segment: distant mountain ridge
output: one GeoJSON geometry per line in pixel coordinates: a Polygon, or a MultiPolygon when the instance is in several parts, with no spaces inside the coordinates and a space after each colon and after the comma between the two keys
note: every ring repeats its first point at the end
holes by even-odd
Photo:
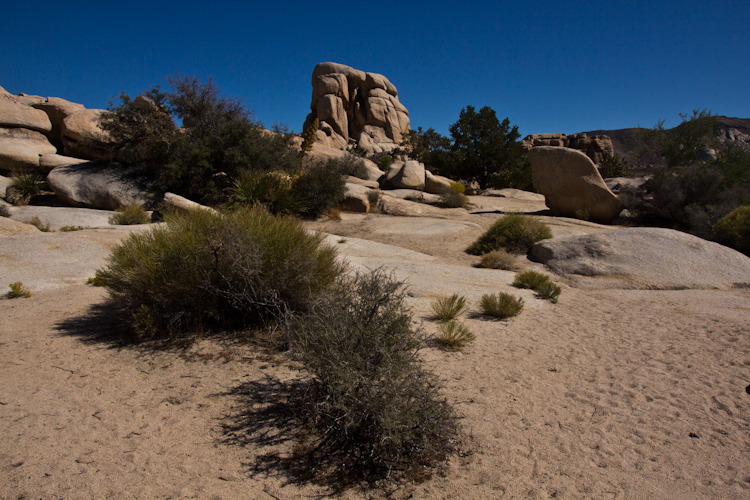
{"type": "MultiPolygon", "coordinates": [[[[750,118],[736,118],[721,116],[716,116],[716,121],[720,131],[719,139],[724,144],[736,140],[750,146],[750,118]]],[[[584,132],[590,137],[596,135],[606,135],[610,137],[616,154],[622,157],[628,157],[628,141],[632,135],[639,128],[624,128],[626,129],[606,130],[596,130],[584,132]]]]}

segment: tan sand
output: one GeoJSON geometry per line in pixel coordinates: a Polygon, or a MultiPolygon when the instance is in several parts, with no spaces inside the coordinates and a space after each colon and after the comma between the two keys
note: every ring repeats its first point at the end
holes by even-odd
{"type": "MultiPolygon", "coordinates": [[[[428,309],[434,297],[459,291],[468,297],[475,313],[480,294],[507,290],[526,299],[527,309],[511,321],[490,321],[470,313],[463,319],[478,339],[462,352],[445,352],[432,345],[423,351],[424,363],[445,382],[445,395],[459,411],[469,454],[451,457],[443,472],[420,484],[399,485],[387,491],[347,490],[342,498],[396,498],[463,499],[528,498],[740,499],[750,497],[750,318],[750,290],[706,291],[581,290],[565,285],[558,304],[537,300],[530,291],[511,288],[512,273],[471,268],[478,259],[461,252],[498,215],[487,214],[448,219],[351,216],[342,221],[309,224],[336,235],[328,239],[358,267],[384,266],[408,281],[415,318],[429,332],[437,331],[428,309]],[[361,236],[404,249],[398,250],[360,240],[361,236]]],[[[317,497],[331,492],[322,486],[297,482],[280,468],[259,466],[263,453],[290,451],[294,444],[269,423],[263,407],[280,397],[272,380],[285,382],[302,375],[286,357],[228,339],[202,340],[187,348],[152,349],[122,344],[117,320],[96,307],[105,299],[105,291],[55,276],[55,288],[41,285],[29,299],[0,300],[0,493],[0,498],[88,499],[127,498],[287,499],[317,497]]],[[[553,219],[555,234],[609,230],[599,226],[553,219]]],[[[79,262],[74,268],[76,277],[86,275],[79,262]]],[[[0,258],[0,278],[8,272],[0,258]]],[[[0,237],[0,255],[8,251],[0,237]]]]}

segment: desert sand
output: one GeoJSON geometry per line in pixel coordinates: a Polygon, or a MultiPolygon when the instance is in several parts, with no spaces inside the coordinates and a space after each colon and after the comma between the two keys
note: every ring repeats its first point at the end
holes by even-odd
{"type": "MultiPolygon", "coordinates": [[[[328,240],[354,268],[385,268],[407,282],[415,321],[430,334],[438,330],[429,308],[434,298],[460,292],[473,306],[463,320],[478,339],[460,352],[447,352],[430,343],[422,352],[424,363],[445,383],[445,397],[456,407],[464,433],[461,451],[423,482],[398,484],[371,490],[353,488],[337,494],[343,498],[505,499],[516,498],[625,499],[738,499],[750,497],[750,315],[750,289],[712,290],[584,290],[553,274],[564,289],[557,304],[539,300],[529,291],[512,288],[513,272],[472,268],[479,259],[462,251],[506,209],[534,213],[552,226],[554,236],[612,230],[605,226],[546,216],[542,207],[509,199],[476,200],[473,211],[443,217],[396,217],[373,214],[344,214],[343,220],[311,222],[308,227],[330,233],[328,240]],[[523,297],[527,305],[521,315],[508,321],[492,321],[477,315],[480,295],[501,290],[523,297]]],[[[290,452],[295,443],[283,422],[268,406],[284,399],[284,385],[305,375],[287,356],[231,337],[158,348],[128,343],[119,320],[102,308],[107,292],[84,283],[106,260],[109,249],[132,229],[111,227],[66,233],[22,233],[0,237],[0,284],[23,280],[34,293],[30,298],[0,301],[0,498],[86,499],[127,498],[280,499],[334,496],[327,486],[299,480],[263,456],[290,452]]],[[[523,260],[523,266],[548,272],[539,264],[523,260]]]]}

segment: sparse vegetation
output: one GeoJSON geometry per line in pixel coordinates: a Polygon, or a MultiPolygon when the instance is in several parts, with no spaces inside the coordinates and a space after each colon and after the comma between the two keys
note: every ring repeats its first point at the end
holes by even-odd
{"type": "Polygon", "coordinates": [[[520,288],[531,289],[537,292],[538,296],[543,299],[548,300],[553,303],[557,303],[559,296],[561,292],[561,288],[550,280],[549,276],[531,270],[519,274],[514,278],[513,286],[520,288]]]}
{"type": "Polygon", "coordinates": [[[494,250],[483,255],[481,260],[477,267],[491,269],[497,269],[511,271],[515,271],[520,267],[515,256],[502,249],[494,250]]]}
{"type": "Polygon", "coordinates": [[[58,229],[59,232],[72,232],[82,230],[85,228],[83,226],[79,226],[65,225],[67,226],[63,226],[58,229]]]}
{"type": "Polygon", "coordinates": [[[53,232],[50,227],[50,222],[43,223],[38,216],[33,216],[27,223],[37,227],[40,231],[45,232],[53,232]]]}
{"type": "Polygon", "coordinates": [[[19,194],[15,204],[20,205],[25,205],[29,203],[33,197],[39,195],[46,184],[43,176],[38,172],[19,172],[13,171],[12,176],[11,187],[19,194]]]}
{"type": "Polygon", "coordinates": [[[105,269],[99,272],[110,293],[112,304],[132,314],[138,337],[174,337],[216,332],[227,329],[247,329],[273,324],[283,319],[287,312],[305,310],[314,298],[331,285],[342,271],[342,265],[336,261],[334,249],[324,244],[322,235],[307,233],[297,220],[289,217],[275,217],[261,208],[246,208],[222,216],[198,209],[186,216],[166,215],[166,225],[145,233],[133,234],[114,250],[105,269]]]}
{"type": "Polygon", "coordinates": [[[553,237],[547,225],[528,216],[518,213],[509,213],[497,221],[475,242],[466,251],[475,255],[482,255],[502,248],[510,252],[519,253],[527,253],[536,242],[553,237]]]}
{"type": "Polygon", "coordinates": [[[437,342],[444,348],[451,349],[459,349],[476,340],[476,336],[462,323],[455,321],[447,321],[439,325],[439,331],[436,337],[437,342]]]}
{"type": "Polygon", "coordinates": [[[320,433],[308,447],[311,463],[339,471],[343,470],[362,479],[394,478],[415,473],[442,460],[454,446],[457,423],[451,407],[443,398],[438,380],[420,366],[417,355],[424,342],[423,336],[413,328],[411,314],[404,304],[403,285],[380,270],[341,280],[335,289],[314,302],[307,315],[295,315],[289,329],[293,344],[300,353],[305,366],[314,376],[313,387],[308,393],[306,409],[310,421],[320,433]]]}
{"type": "Polygon", "coordinates": [[[575,218],[580,219],[578,220],[588,221],[590,218],[590,213],[588,209],[577,209],[575,212],[575,218]]]}
{"type": "Polygon", "coordinates": [[[7,295],[8,298],[27,298],[31,296],[31,292],[26,288],[22,282],[19,281],[9,284],[10,290],[7,295]]]}
{"type": "Polygon", "coordinates": [[[499,319],[506,319],[520,314],[523,309],[524,302],[522,298],[517,298],[510,294],[501,291],[499,294],[486,294],[481,297],[480,306],[483,314],[495,317],[499,319]]]}
{"type": "Polygon", "coordinates": [[[386,172],[393,162],[393,158],[390,156],[386,155],[379,157],[378,162],[379,166],[384,170],[385,170],[386,172]]]}
{"type": "Polygon", "coordinates": [[[718,241],[747,255],[750,256],[750,206],[745,205],[738,208],[719,220],[715,226],[715,230],[718,241]]]}
{"type": "Polygon", "coordinates": [[[446,208],[457,208],[466,207],[469,202],[469,198],[461,192],[458,191],[451,188],[451,189],[440,194],[440,205],[446,208]]]}
{"type": "Polygon", "coordinates": [[[449,321],[454,319],[467,310],[466,298],[458,294],[454,294],[449,297],[440,298],[433,302],[431,306],[436,318],[440,321],[449,321]]]}
{"type": "Polygon", "coordinates": [[[345,150],[348,152],[352,155],[357,157],[364,158],[366,157],[368,153],[367,149],[360,147],[349,147],[345,150]]]}
{"type": "Polygon", "coordinates": [[[602,158],[598,166],[600,174],[604,179],[618,177],[625,177],[630,174],[628,161],[622,158],[615,153],[613,154],[608,151],[604,151],[602,154],[602,158]]]}
{"type": "Polygon", "coordinates": [[[151,218],[142,206],[134,203],[132,204],[116,209],[114,214],[109,219],[109,223],[115,225],[128,225],[145,224],[151,222],[151,218]]]}

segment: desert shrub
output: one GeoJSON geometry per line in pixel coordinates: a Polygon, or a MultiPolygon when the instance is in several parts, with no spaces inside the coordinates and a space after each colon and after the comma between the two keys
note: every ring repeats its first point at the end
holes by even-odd
{"type": "Polygon", "coordinates": [[[50,227],[50,222],[43,223],[38,216],[33,216],[27,223],[37,227],[40,231],[45,232],[53,232],[50,227]]]}
{"type": "Polygon", "coordinates": [[[436,318],[440,321],[447,321],[455,319],[457,317],[467,309],[466,299],[458,294],[454,294],[449,297],[440,298],[433,302],[431,306],[436,318]]]}
{"type": "Polygon", "coordinates": [[[72,232],[82,230],[85,228],[83,226],[79,226],[65,225],[67,226],[63,226],[58,229],[59,232],[72,232]]]}
{"type": "Polygon", "coordinates": [[[543,299],[548,300],[553,303],[557,303],[559,296],[561,292],[561,288],[553,283],[548,276],[532,270],[517,274],[512,285],[518,288],[531,289],[537,292],[538,296],[543,299]]]}
{"type": "Polygon", "coordinates": [[[377,205],[381,198],[382,194],[382,192],[378,189],[373,189],[367,192],[367,194],[368,200],[371,206],[377,206],[377,205]]]}
{"type": "Polygon", "coordinates": [[[441,460],[451,448],[457,425],[452,409],[440,394],[441,389],[435,377],[421,368],[417,355],[424,342],[422,335],[414,329],[410,311],[404,304],[403,284],[380,270],[341,280],[335,290],[314,303],[306,315],[294,315],[289,328],[292,344],[299,352],[306,368],[314,375],[314,389],[309,392],[306,408],[310,420],[320,432],[320,439],[311,445],[312,453],[323,458],[333,468],[344,468],[353,474],[370,479],[382,477],[400,470],[417,470],[441,460]]]}
{"type": "Polygon", "coordinates": [[[465,194],[465,187],[463,184],[456,182],[451,181],[450,184],[450,189],[461,194],[465,194]]]}
{"type": "Polygon", "coordinates": [[[456,208],[465,207],[469,202],[469,198],[465,195],[458,191],[451,189],[440,194],[440,205],[446,208],[456,208]]]}
{"type": "Polygon", "coordinates": [[[750,206],[741,206],[722,218],[716,223],[715,230],[717,237],[717,241],[750,256],[750,206]]]}
{"type": "Polygon", "coordinates": [[[109,223],[115,225],[128,225],[145,224],[151,222],[151,218],[144,208],[135,203],[129,204],[131,205],[121,207],[115,210],[115,212],[108,220],[109,223]]]}
{"type": "Polygon", "coordinates": [[[38,172],[13,172],[12,174],[11,187],[15,189],[18,194],[18,197],[15,204],[22,205],[28,204],[33,197],[40,194],[45,185],[45,178],[38,172]]]}
{"type": "Polygon", "coordinates": [[[357,157],[364,158],[368,155],[368,150],[362,147],[356,146],[358,147],[349,146],[351,147],[347,147],[346,151],[352,155],[357,157]]]}
{"type": "Polygon", "coordinates": [[[11,215],[10,211],[6,205],[4,205],[0,204],[0,217],[4,217],[9,218],[11,215]]]}
{"type": "Polygon", "coordinates": [[[623,159],[617,154],[613,154],[608,151],[604,151],[602,154],[602,158],[598,166],[599,171],[603,179],[618,177],[623,177],[628,175],[629,166],[627,160],[623,159]]]}
{"type": "Polygon", "coordinates": [[[467,252],[476,255],[481,255],[502,248],[514,253],[527,253],[536,242],[553,237],[547,225],[528,216],[518,213],[509,213],[497,221],[475,242],[467,248],[467,252]]]}
{"type": "Polygon", "coordinates": [[[390,167],[393,162],[393,158],[391,156],[385,155],[386,156],[382,156],[378,159],[378,163],[381,168],[381,169],[386,170],[390,167]]]}
{"type": "Polygon", "coordinates": [[[226,199],[225,191],[243,170],[291,170],[300,166],[297,152],[289,146],[290,135],[280,130],[276,133],[268,132],[237,99],[221,97],[218,89],[210,78],[204,83],[194,77],[176,76],[167,79],[173,91],[163,93],[158,86],[133,99],[124,93],[120,95],[121,104],[109,108],[114,113],[104,116],[102,126],[112,137],[110,152],[115,160],[146,166],[154,173],[156,190],[161,193],[169,191],[203,204],[218,204],[226,199]],[[176,121],[182,121],[182,127],[177,126],[176,121]]]}
{"type": "Polygon", "coordinates": [[[294,178],[285,172],[275,171],[264,171],[248,170],[243,172],[235,182],[230,191],[232,201],[237,204],[260,205],[273,214],[294,215],[304,212],[306,207],[306,202],[294,189],[294,178]]]}
{"type": "Polygon", "coordinates": [[[481,268],[494,269],[513,271],[517,270],[519,266],[515,256],[502,249],[494,250],[483,255],[481,260],[477,267],[481,268]]]}
{"type": "Polygon", "coordinates": [[[459,349],[469,343],[473,342],[477,337],[464,325],[456,321],[448,321],[439,325],[439,331],[436,340],[442,347],[450,349],[459,349]]]}
{"type": "Polygon", "coordinates": [[[495,317],[501,319],[512,317],[518,315],[522,311],[524,302],[522,298],[517,298],[510,294],[501,291],[499,294],[486,294],[481,297],[480,306],[483,314],[495,317]]]}
{"type": "Polygon", "coordinates": [[[31,296],[31,292],[24,286],[22,282],[19,281],[9,284],[10,290],[7,294],[8,298],[27,298],[31,296]]]}
{"type": "Polygon", "coordinates": [[[326,161],[317,161],[308,163],[303,171],[295,180],[294,191],[305,203],[304,214],[309,217],[317,217],[325,211],[336,207],[344,198],[346,190],[346,182],[344,176],[349,175],[354,175],[360,166],[365,167],[357,158],[349,157],[342,159],[330,159],[326,161]]]}
{"type": "Polygon", "coordinates": [[[588,209],[577,209],[575,212],[575,218],[580,220],[587,221],[590,219],[590,213],[588,209]]]}
{"type": "Polygon", "coordinates": [[[209,333],[225,329],[244,329],[273,324],[289,311],[304,310],[314,297],[332,284],[343,268],[336,260],[336,251],[323,243],[322,235],[307,233],[297,220],[289,217],[275,217],[262,208],[247,208],[224,215],[198,210],[185,216],[167,215],[165,225],[144,233],[132,234],[112,252],[107,265],[100,273],[110,294],[112,303],[133,315],[135,329],[140,337],[183,336],[202,332],[209,333]]]}
{"type": "Polygon", "coordinates": [[[88,284],[99,287],[105,286],[105,278],[103,272],[99,270],[98,269],[95,273],[94,277],[89,277],[87,281],[88,284]]]}

